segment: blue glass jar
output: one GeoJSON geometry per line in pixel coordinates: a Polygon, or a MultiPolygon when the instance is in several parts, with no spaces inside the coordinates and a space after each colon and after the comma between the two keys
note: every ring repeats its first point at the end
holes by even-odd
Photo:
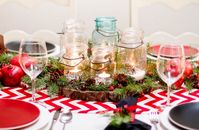
{"type": "Polygon", "coordinates": [[[102,82],[100,81],[104,82],[111,81],[108,79],[112,77],[110,76],[114,73],[116,65],[115,62],[115,45],[118,43],[119,39],[119,33],[117,32],[116,23],[117,20],[113,17],[98,17],[100,18],[96,18],[95,23],[96,21],[96,27],[92,34],[92,46],[91,51],[92,53],[90,59],[91,73],[95,75],[96,75],[97,79],[98,77],[97,81],[102,82]]]}
{"type": "Polygon", "coordinates": [[[109,46],[113,46],[117,44],[119,40],[119,33],[117,32],[116,23],[117,20],[113,17],[98,17],[98,19],[97,17],[95,21],[96,23],[96,27],[92,34],[92,39],[93,45],[100,45],[104,44],[109,46]]]}

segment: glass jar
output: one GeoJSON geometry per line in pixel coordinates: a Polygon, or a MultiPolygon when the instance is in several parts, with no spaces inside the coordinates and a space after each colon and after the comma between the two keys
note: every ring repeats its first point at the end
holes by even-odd
{"type": "Polygon", "coordinates": [[[65,51],[61,59],[61,63],[65,65],[65,73],[67,78],[72,80],[73,79],[78,79],[81,74],[83,70],[82,69],[87,63],[87,37],[85,31],[85,26],[84,22],[75,20],[70,20],[66,22],[65,26],[64,35],[62,40],[65,51]]]}
{"type": "Polygon", "coordinates": [[[109,79],[114,72],[115,70],[115,46],[118,42],[119,38],[119,34],[116,29],[116,19],[112,17],[98,17],[100,18],[96,18],[95,23],[96,21],[96,27],[92,34],[92,42],[90,62],[91,69],[91,73],[95,75],[98,79],[96,80],[101,81],[108,81],[105,79],[109,79]]]}
{"type": "Polygon", "coordinates": [[[147,59],[146,54],[147,56],[146,46],[143,41],[143,32],[141,29],[135,28],[128,28],[123,32],[121,38],[121,42],[116,46],[118,46],[117,61],[117,73],[123,73],[132,76],[136,81],[141,80],[144,78],[146,71],[147,63],[147,59]]]}
{"type": "Polygon", "coordinates": [[[117,32],[116,23],[117,20],[113,17],[98,17],[97,19],[96,17],[95,23],[96,21],[96,26],[94,27],[96,27],[92,34],[92,39],[93,45],[98,45],[105,44],[110,46],[115,45],[118,43],[119,37],[119,33],[117,32]]]}

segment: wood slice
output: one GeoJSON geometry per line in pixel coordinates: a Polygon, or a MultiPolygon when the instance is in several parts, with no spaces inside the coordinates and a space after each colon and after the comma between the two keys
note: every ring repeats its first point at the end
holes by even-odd
{"type": "Polygon", "coordinates": [[[108,102],[106,101],[116,102],[120,100],[121,98],[121,97],[115,94],[111,91],[83,91],[79,90],[71,89],[64,87],[66,88],[63,88],[62,92],[63,96],[73,99],[83,100],[88,101],[95,101],[108,102]]]}

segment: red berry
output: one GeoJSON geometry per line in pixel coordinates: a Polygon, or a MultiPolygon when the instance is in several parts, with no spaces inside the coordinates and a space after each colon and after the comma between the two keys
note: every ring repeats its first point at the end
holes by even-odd
{"type": "Polygon", "coordinates": [[[116,108],[115,110],[114,108],[114,113],[118,113],[122,112],[122,109],[120,108],[116,108]]]}
{"type": "Polygon", "coordinates": [[[193,72],[193,68],[191,62],[190,61],[186,61],[185,64],[185,69],[184,74],[186,77],[190,77],[191,76],[193,72]]]}
{"type": "Polygon", "coordinates": [[[111,91],[113,91],[115,89],[114,86],[110,85],[112,86],[109,86],[108,90],[111,91]]]}

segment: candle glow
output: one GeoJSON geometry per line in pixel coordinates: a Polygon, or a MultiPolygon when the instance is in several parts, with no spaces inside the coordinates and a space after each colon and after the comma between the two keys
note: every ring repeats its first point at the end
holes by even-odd
{"type": "Polygon", "coordinates": [[[132,74],[129,75],[132,76],[135,80],[136,81],[142,80],[144,77],[146,72],[145,71],[138,68],[134,68],[134,69],[132,73],[132,74]]]}
{"type": "Polygon", "coordinates": [[[76,74],[81,71],[76,67],[74,69],[70,70],[69,69],[69,73],[74,74],[76,74]]]}
{"type": "Polygon", "coordinates": [[[105,72],[103,72],[99,74],[98,77],[103,78],[109,78],[110,76],[111,75],[105,72]]]}

